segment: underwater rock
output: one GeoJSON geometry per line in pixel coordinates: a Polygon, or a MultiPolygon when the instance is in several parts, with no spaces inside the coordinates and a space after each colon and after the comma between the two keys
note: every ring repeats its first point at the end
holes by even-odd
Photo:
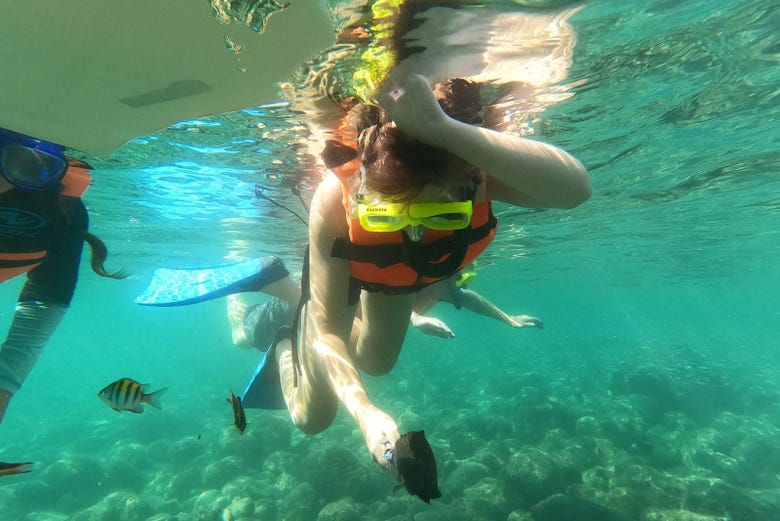
{"type": "Polygon", "coordinates": [[[124,502],[124,509],[121,516],[122,521],[145,521],[149,516],[153,514],[154,510],[145,499],[137,496],[123,496],[122,499],[124,502]]]}
{"type": "Polygon", "coordinates": [[[643,521],[729,521],[729,519],[724,517],[718,517],[695,513],[685,510],[664,510],[660,511],[647,512],[643,521]]]}
{"type": "Polygon", "coordinates": [[[481,430],[472,430],[462,427],[459,429],[454,429],[446,431],[447,437],[447,443],[455,458],[460,459],[470,458],[485,442],[480,435],[481,430]]]}
{"type": "Polygon", "coordinates": [[[420,430],[424,428],[425,423],[420,415],[414,412],[406,410],[400,413],[397,420],[397,424],[405,426],[403,427],[410,430],[420,430]]]}
{"type": "Polygon", "coordinates": [[[149,517],[144,521],[177,521],[177,519],[173,516],[169,514],[155,514],[150,517],[149,517]]]}
{"type": "Polygon", "coordinates": [[[113,492],[103,498],[96,504],[70,517],[73,521],[144,521],[154,514],[154,509],[141,497],[123,492],[113,492]]]}
{"type": "MultiPolygon", "coordinates": [[[[266,415],[262,417],[262,423],[254,423],[251,410],[249,416],[249,422],[243,435],[239,435],[233,425],[226,426],[220,433],[218,440],[220,454],[227,454],[237,456],[244,460],[259,462],[277,451],[288,451],[291,446],[291,430],[295,428],[288,419],[280,415],[266,415]]],[[[229,408],[226,403],[224,407],[229,408]]]]}
{"type": "Polygon", "coordinates": [[[402,497],[399,493],[398,495],[388,496],[380,500],[376,501],[370,505],[370,511],[374,513],[375,516],[382,520],[395,518],[400,516],[401,518],[406,519],[405,513],[409,504],[405,494],[402,497]]]}
{"type": "Polygon", "coordinates": [[[202,489],[201,484],[201,470],[196,468],[186,468],[172,474],[164,474],[162,486],[167,485],[167,489],[161,490],[158,487],[152,488],[158,493],[159,497],[170,499],[189,497],[196,494],[202,489]]]}
{"type": "Polygon", "coordinates": [[[466,488],[462,497],[455,500],[452,504],[452,510],[457,511],[459,516],[468,521],[491,521],[495,519],[502,519],[506,518],[511,509],[501,493],[496,479],[489,478],[481,481],[476,485],[466,488]]]}
{"type": "Polygon", "coordinates": [[[556,494],[531,507],[533,521],[629,521],[618,512],[588,500],[563,494],[556,494]]]}
{"type": "Polygon", "coordinates": [[[279,511],[282,512],[286,521],[310,521],[316,518],[319,511],[325,503],[310,483],[304,482],[296,485],[290,492],[283,496],[281,500],[278,504],[279,511]]]}
{"type": "Polygon", "coordinates": [[[613,472],[607,468],[600,466],[596,466],[586,470],[582,474],[582,480],[584,488],[592,493],[605,493],[610,488],[610,482],[613,477],[613,472]]]}
{"type": "Polygon", "coordinates": [[[610,483],[610,488],[605,495],[597,497],[599,501],[610,508],[624,513],[631,519],[640,519],[644,511],[651,509],[674,508],[682,504],[685,492],[685,482],[665,473],[661,473],[650,466],[629,461],[615,469],[614,475],[610,483]]]}
{"type": "Polygon", "coordinates": [[[493,471],[484,465],[475,461],[466,460],[458,463],[457,467],[447,478],[442,487],[444,490],[443,494],[447,497],[456,497],[461,496],[467,487],[475,485],[483,479],[495,475],[493,471]]]}
{"type": "Polygon", "coordinates": [[[244,464],[242,460],[235,456],[227,456],[215,460],[204,467],[201,474],[203,486],[207,488],[215,488],[220,487],[229,482],[235,477],[241,474],[244,464]]]}
{"type": "Polygon", "coordinates": [[[278,513],[275,500],[263,499],[255,502],[255,512],[251,519],[264,520],[272,520],[278,518],[278,513]]]}
{"type": "Polygon", "coordinates": [[[606,406],[602,412],[604,418],[601,422],[600,428],[604,436],[619,447],[628,450],[632,445],[645,442],[645,438],[648,427],[642,416],[633,406],[629,397],[622,397],[616,401],[611,402],[606,406]]]}
{"type": "Polygon", "coordinates": [[[706,447],[697,447],[693,453],[691,458],[692,462],[706,469],[715,477],[729,481],[739,481],[739,463],[735,458],[723,453],[714,451],[706,447]]]}
{"type": "Polygon", "coordinates": [[[251,476],[243,475],[235,477],[227,483],[221,489],[221,495],[230,498],[245,498],[250,501],[261,498],[275,499],[278,495],[273,486],[276,477],[266,475],[265,473],[251,472],[251,476]]]}
{"type": "Polygon", "coordinates": [[[318,497],[324,502],[332,502],[346,497],[352,498],[357,494],[363,495],[366,489],[366,485],[372,482],[366,468],[358,462],[352,451],[343,447],[330,445],[314,449],[305,460],[303,472],[305,480],[313,487],[318,497]]]}
{"type": "Polygon", "coordinates": [[[575,432],[577,436],[588,437],[597,437],[601,435],[601,425],[598,419],[590,414],[586,416],[583,416],[577,419],[575,423],[575,432]]]}
{"type": "MultiPolygon", "coordinates": [[[[42,480],[28,481],[20,482],[8,487],[7,491],[11,501],[18,504],[21,509],[25,509],[29,505],[35,505],[37,509],[46,510],[53,507],[56,503],[58,495],[50,485],[42,480]]],[[[9,508],[13,505],[10,501],[6,502],[7,498],[0,495],[1,504],[3,508],[9,508]]],[[[0,489],[4,492],[7,490],[0,489]]]]}
{"type": "Polygon", "coordinates": [[[192,466],[196,463],[200,461],[206,452],[207,446],[203,441],[193,437],[184,437],[170,444],[165,462],[176,468],[187,468],[192,466]]]}
{"type": "Polygon", "coordinates": [[[145,471],[153,466],[147,455],[146,447],[138,443],[132,443],[125,441],[118,441],[109,449],[101,460],[101,466],[104,471],[103,485],[108,489],[141,490],[147,483],[149,479],[145,471]]]}
{"type": "Polygon", "coordinates": [[[291,474],[297,477],[302,477],[302,466],[301,458],[298,454],[288,451],[278,451],[269,455],[263,462],[261,467],[262,471],[272,475],[291,474]]]}
{"type": "Polygon", "coordinates": [[[730,378],[726,376],[729,368],[725,365],[721,367],[706,358],[702,353],[687,347],[681,347],[670,350],[654,350],[649,360],[642,365],[613,373],[611,379],[612,389],[619,393],[644,395],[652,399],[664,412],[673,411],[682,411],[699,421],[711,419],[715,414],[725,410],[742,410],[748,405],[744,399],[745,393],[738,389],[730,378]]]}
{"type": "Polygon", "coordinates": [[[531,448],[512,455],[502,468],[498,476],[499,487],[511,508],[529,508],[543,499],[556,493],[562,492],[565,488],[561,472],[553,458],[538,449],[531,448]]]}
{"type": "Polygon", "coordinates": [[[2,519],[15,520],[31,519],[34,515],[34,521],[68,521],[72,518],[64,513],[48,511],[43,512],[41,511],[37,511],[33,514],[21,513],[7,510],[7,503],[0,502],[3,507],[2,515],[6,517],[2,519]]]}
{"type": "Polygon", "coordinates": [[[559,429],[552,429],[546,436],[539,448],[552,456],[559,468],[564,484],[570,485],[582,482],[581,473],[591,467],[597,465],[601,462],[596,443],[593,439],[581,438],[574,440],[566,433],[559,429]]]}
{"type": "MultiPolygon", "coordinates": [[[[509,446],[504,440],[488,442],[489,443],[479,449],[468,461],[481,464],[488,468],[492,475],[497,475],[504,463],[504,460],[513,452],[508,448],[509,446]]],[[[447,461],[449,455],[445,453],[439,457],[439,451],[437,451],[437,461],[441,459],[445,460],[445,465],[440,465],[440,469],[445,467],[447,463],[451,463],[452,467],[448,472],[453,473],[461,463],[454,460],[450,462],[447,461]]]]}
{"type": "Polygon", "coordinates": [[[634,455],[640,456],[646,460],[650,465],[659,470],[671,470],[685,463],[683,451],[687,445],[687,439],[688,433],[683,432],[676,429],[671,429],[664,425],[657,425],[648,430],[646,440],[629,448],[629,451],[634,455]]]}
{"type": "MultiPolygon", "coordinates": [[[[471,521],[469,518],[457,511],[452,506],[441,508],[442,507],[426,508],[421,511],[413,511],[417,513],[410,512],[396,521],[407,521],[411,519],[415,521],[471,521]]],[[[427,506],[423,503],[419,503],[424,507],[427,506]]]]}
{"type": "Polygon", "coordinates": [[[50,488],[53,493],[47,496],[41,496],[33,501],[38,508],[48,508],[49,501],[53,501],[50,506],[56,506],[56,510],[69,512],[93,503],[96,495],[96,489],[102,487],[103,481],[106,477],[98,460],[89,456],[73,457],[69,455],[64,457],[45,468],[37,475],[50,488]],[[61,492],[67,490],[67,495],[61,492]]]}
{"type": "Polygon", "coordinates": [[[533,521],[533,518],[530,512],[519,510],[514,511],[508,516],[507,521],[533,521]]]}
{"type": "Polygon", "coordinates": [[[326,505],[317,513],[316,521],[364,521],[366,517],[365,514],[365,508],[347,499],[341,499],[326,505]]]}
{"type": "Polygon", "coordinates": [[[211,521],[217,519],[229,504],[229,499],[225,497],[218,491],[213,489],[202,491],[194,501],[192,512],[195,519],[199,521],[211,521]]]}
{"type": "Polygon", "coordinates": [[[737,462],[737,476],[734,483],[750,488],[759,489],[776,489],[778,485],[778,472],[780,468],[780,434],[777,429],[767,424],[754,425],[746,424],[740,431],[744,438],[733,448],[732,453],[737,462]]]}
{"type": "Polygon", "coordinates": [[[255,507],[253,501],[247,497],[234,497],[227,508],[235,518],[239,518],[243,517],[252,518],[255,514],[255,507]]]}
{"type": "Polygon", "coordinates": [[[622,394],[635,394],[647,396],[652,399],[665,410],[677,409],[681,398],[673,380],[669,374],[660,367],[646,366],[648,367],[640,367],[625,373],[614,373],[611,378],[612,388],[622,394]]]}
{"type": "Polygon", "coordinates": [[[539,443],[547,434],[550,430],[558,429],[573,435],[576,431],[577,420],[581,415],[567,405],[555,399],[544,396],[529,395],[518,404],[507,416],[512,425],[512,431],[517,433],[518,437],[531,444],[539,443]]]}
{"type": "Polygon", "coordinates": [[[780,493],[775,489],[760,491],[754,491],[733,485],[717,479],[700,479],[690,485],[683,501],[689,510],[718,517],[726,517],[731,521],[742,521],[773,520],[780,519],[780,493]]]}

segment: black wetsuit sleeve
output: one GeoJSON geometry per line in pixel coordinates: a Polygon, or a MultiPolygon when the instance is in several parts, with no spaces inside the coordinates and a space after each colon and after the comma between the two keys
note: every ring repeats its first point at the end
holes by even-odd
{"type": "Polygon", "coordinates": [[[68,215],[51,223],[52,237],[45,262],[28,273],[28,277],[19,297],[19,302],[36,301],[50,304],[69,305],[75,292],[84,241],[84,233],[88,228],[88,214],[81,200],[73,197],[62,197],[59,202],[61,210],[68,215]]]}

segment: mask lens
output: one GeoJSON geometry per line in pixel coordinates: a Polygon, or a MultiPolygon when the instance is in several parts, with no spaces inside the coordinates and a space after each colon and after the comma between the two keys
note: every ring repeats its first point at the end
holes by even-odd
{"type": "Polygon", "coordinates": [[[406,221],[403,217],[377,214],[366,214],[360,217],[361,226],[367,231],[386,232],[396,231],[400,230],[406,226],[406,221]]]}
{"type": "Polygon", "coordinates": [[[440,230],[454,230],[466,228],[470,223],[470,215],[463,213],[444,213],[422,218],[422,224],[428,228],[440,230]]]}
{"type": "Polygon", "coordinates": [[[460,201],[462,202],[438,203],[420,203],[411,205],[410,210],[411,217],[417,220],[423,225],[431,229],[440,230],[456,230],[465,228],[470,224],[473,208],[472,201],[460,201]]]}
{"type": "Polygon", "coordinates": [[[362,203],[358,203],[358,217],[361,225],[366,231],[379,232],[391,232],[403,229],[407,224],[406,214],[402,213],[404,206],[392,203],[377,205],[367,205],[362,203]]]}
{"type": "Polygon", "coordinates": [[[0,170],[5,179],[18,188],[33,191],[47,191],[57,185],[64,175],[68,165],[64,158],[35,148],[19,144],[11,144],[0,148],[0,170]]]}

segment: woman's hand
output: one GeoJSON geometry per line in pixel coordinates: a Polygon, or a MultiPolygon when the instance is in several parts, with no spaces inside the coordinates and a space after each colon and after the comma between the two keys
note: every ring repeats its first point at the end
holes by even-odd
{"type": "Polygon", "coordinates": [[[376,97],[378,101],[398,127],[407,134],[428,145],[439,146],[442,139],[442,131],[449,118],[440,106],[427,79],[421,75],[413,74],[399,79],[391,77],[378,92],[376,97]]]}
{"type": "Polygon", "coordinates": [[[388,415],[379,409],[373,408],[366,416],[360,425],[363,431],[365,441],[373,460],[377,462],[381,467],[390,472],[395,473],[394,466],[388,458],[400,436],[396,422],[388,415]]]}
{"type": "Polygon", "coordinates": [[[511,325],[516,328],[535,327],[540,329],[544,329],[543,321],[539,318],[527,315],[516,315],[510,317],[511,325]]]}
{"type": "Polygon", "coordinates": [[[454,338],[455,336],[454,332],[442,321],[436,318],[418,314],[413,312],[412,314],[411,321],[412,325],[423,333],[427,335],[443,338],[454,338]]]}

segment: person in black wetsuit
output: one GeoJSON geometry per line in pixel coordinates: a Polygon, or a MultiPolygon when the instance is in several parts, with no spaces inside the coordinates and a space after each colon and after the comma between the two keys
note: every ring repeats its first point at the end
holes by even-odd
{"type": "Polygon", "coordinates": [[[111,278],[125,278],[124,273],[109,273],[102,267],[108,252],[101,240],[88,232],[88,214],[81,197],[90,183],[89,167],[86,163],[66,158],[62,147],[0,128],[0,283],[26,273],[27,279],[18,298],[18,303],[5,341],[0,348],[0,424],[11,398],[17,392],[32,369],[44,347],[64,316],[74,294],[84,241],[92,248],[91,268],[99,275],[111,278]]]}

